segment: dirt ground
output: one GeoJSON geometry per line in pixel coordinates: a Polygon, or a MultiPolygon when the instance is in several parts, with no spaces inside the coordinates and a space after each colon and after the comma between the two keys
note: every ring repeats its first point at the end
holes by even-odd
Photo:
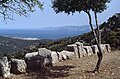
{"type": "Polygon", "coordinates": [[[10,78],[11,79],[120,79],[120,51],[115,51],[111,53],[107,53],[103,54],[103,60],[101,64],[100,69],[98,73],[91,73],[87,71],[91,71],[94,70],[97,60],[97,56],[95,55],[84,57],[83,57],[79,59],[73,58],[74,59],[69,59],[65,61],[62,61],[58,63],[54,64],[53,68],[52,68],[49,70],[42,71],[38,69],[35,71],[28,71],[28,73],[19,75],[14,75],[12,74],[10,78]]]}

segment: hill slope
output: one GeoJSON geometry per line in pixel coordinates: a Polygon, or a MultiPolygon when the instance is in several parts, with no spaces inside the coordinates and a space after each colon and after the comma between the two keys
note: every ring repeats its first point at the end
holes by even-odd
{"type": "Polygon", "coordinates": [[[103,60],[101,64],[99,73],[89,73],[86,71],[90,71],[94,70],[97,60],[97,55],[95,55],[79,58],[81,59],[75,59],[77,58],[70,59],[66,61],[59,62],[55,64],[54,65],[51,69],[51,70],[40,71],[38,68],[38,71],[28,71],[28,73],[26,74],[16,75],[12,75],[10,79],[20,79],[18,78],[25,79],[120,79],[120,51],[115,51],[111,53],[102,54],[105,56],[103,56],[103,60]]]}
{"type": "Polygon", "coordinates": [[[15,53],[21,51],[25,51],[23,50],[31,47],[37,46],[41,43],[45,44],[46,43],[51,40],[29,40],[15,39],[16,38],[12,39],[14,38],[0,36],[0,55],[4,55],[8,53],[15,53]]]}
{"type": "MultiPolygon", "coordinates": [[[[111,17],[106,21],[108,22],[104,22],[104,23],[100,25],[100,29],[102,30],[102,37],[101,35],[102,39],[102,43],[107,43],[111,45],[112,49],[119,49],[120,51],[120,13],[117,13],[111,17]]],[[[88,45],[90,45],[95,44],[95,43],[92,32],[87,32],[89,33],[85,33],[81,35],[73,37],[68,38],[60,39],[49,44],[49,42],[47,46],[49,46],[49,49],[54,50],[60,51],[64,49],[66,49],[67,45],[73,43],[77,41],[82,41],[86,42],[83,44],[88,45]]]]}

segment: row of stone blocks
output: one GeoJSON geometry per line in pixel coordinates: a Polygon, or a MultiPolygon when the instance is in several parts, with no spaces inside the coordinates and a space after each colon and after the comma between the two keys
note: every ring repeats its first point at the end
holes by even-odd
{"type": "MultiPolygon", "coordinates": [[[[89,56],[93,54],[97,54],[99,52],[98,49],[97,45],[87,46],[83,46],[83,43],[77,42],[74,44],[68,45],[68,47],[73,47],[74,49],[74,51],[76,58],[80,58],[85,56],[89,56]]],[[[109,44],[100,44],[101,49],[103,53],[110,53],[111,52],[111,48],[109,44]]]]}
{"type": "Polygon", "coordinates": [[[57,52],[48,50],[45,48],[40,48],[38,52],[27,53],[25,56],[24,60],[20,59],[10,59],[12,60],[8,61],[7,57],[4,57],[0,59],[0,75],[4,77],[9,77],[10,75],[10,73],[17,74],[27,73],[26,72],[26,70],[27,68],[32,70],[35,69],[41,69],[39,70],[49,67],[51,67],[53,63],[57,63],[57,62],[65,60],[69,58],[72,58],[74,56],[74,52],[65,51],[57,52]]]}
{"type": "MultiPolygon", "coordinates": [[[[27,53],[25,56],[24,60],[18,59],[10,59],[12,60],[8,61],[7,57],[4,57],[0,59],[0,75],[2,75],[4,77],[8,77],[10,76],[10,72],[16,74],[26,73],[26,69],[28,68],[29,69],[38,69],[36,70],[41,69],[39,70],[46,68],[51,67],[53,63],[57,63],[57,62],[61,61],[71,58],[73,58],[75,55],[77,59],[78,58],[85,56],[89,56],[93,54],[97,54],[98,50],[97,45],[87,46],[83,46],[83,44],[79,42],[74,43],[76,44],[68,45],[68,47],[73,47],[74,49],[74,51],[73,52],[67,51],[63,51],[59,52],[51,51],[45,48],[40,48],[38,52],[27,53]]],[[[105,53],[107,52],[111,52],[111,49],[109,44],[101,44],[100,47],[101,47],[103,52],[105,53]]]]}

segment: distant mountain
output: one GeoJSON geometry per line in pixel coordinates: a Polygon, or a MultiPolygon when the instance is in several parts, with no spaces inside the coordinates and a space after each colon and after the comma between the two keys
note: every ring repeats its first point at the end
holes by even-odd
{"type": "Polygon", "coordinates": [[[62,30],[75,31],[80,30],[78,31],[90,30],[89,27],[89,25],[84,25],[82,26],[66,26],[54,27],[48,27],[41,29],[44,30],[62,30]]]}
{"type": "Polygon", "coordinates": [[[0,35],[5,36],[15,37],[20,38],[31,38],[46,39],[58,39],[68,37],[76,36],[77,35],[81,35],[82,34],[90,31],[90,29],[88,25],[83,25],[85,26],[69,26],[55,27],[49,27],[41,29],[35,30],[0,30],[0,35]]]}

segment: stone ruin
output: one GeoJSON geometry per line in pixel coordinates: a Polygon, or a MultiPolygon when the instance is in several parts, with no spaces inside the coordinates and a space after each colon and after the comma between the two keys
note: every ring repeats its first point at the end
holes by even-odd
{"type": "MultiPolygon", "coordinates": [[[[89,56],[93,54],[96,54],[97,56],[98,51],[99,53],[97,46],[98,45],[87,46],[83,46],[83,43],[77,42],[76,43],[69,45],[68,46],[68,47],[72,47],[74,49],[74,53],[76,57],[76,58],[80,58],[85,56],[89,56]]],[[[102,50],[103,53],[110,53],[111,52],[111,48],[109,44],[100,44],[100,46],[102,50]]]]}
{"type": "MultiPolygon", "coordinates": [[[[73,51],[70,51],[64,50],[60,52],[52,51],[49,50],[45,48],[39,48],[39,51],[37,52],[27,53],[25,56],[24,60],[20,59],[11,59],[11,61],[8,61],[7,57],[4,57],[0,58],[0,75],[4,77],[5,77],[5,78],[10,76],[10,73],[17,74],[21,74],[26,73],[26,69],[44,69],[52,66],[52,64],[57,63],[61,61],[63,61],[67,59],[72,59],[73,57],[80,58],[85,56],[89,56],[93,54],[97,54],[98,50],[97,45],[87,46],[83,46],[83,43],[77,42],[76,43],[69,45],[68,44],[68,48],[71,48],[69,49],[73,51]]],[[[100,46],[104,54],[105,53],[109,53],[111,52],[111,48],[109,44],[101,44],[100,46]]]]}

